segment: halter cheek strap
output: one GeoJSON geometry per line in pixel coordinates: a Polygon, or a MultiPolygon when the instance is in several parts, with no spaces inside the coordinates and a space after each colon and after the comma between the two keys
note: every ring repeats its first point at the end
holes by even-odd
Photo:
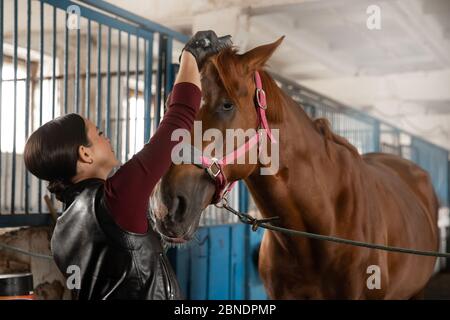
{"type": "Polygon", "coordinates": [[[256,70],[254,75],[256,88],[256,105],[257,111],[260,121],[260,125],[264,128],[266,133],[271,141],[276,144],[276,141],[272,134],[269,126],[268,123],[266,115],[267,105],[266,96],[265,92],[262,87],[262,83],[261,78],[258,72],[256,70]]]}
{"type": "MultiPolygon", "coordinates": [[[[239,147],[235,150],[220,159],[206,157],[201,154],[199,163],[193,162],[198,166],[205,169],[205,170],[215,183],[216,189],[212,202],[213,204],[217,205],[221,200],[225,198],[235,185],[237,180],[230,183],[229,184],[223,172],[223,166],[233,163],[235,160],[244,155],[253,147],[259,144],[260,137],[258,132],[253,136],[244,144],[239,147]]],[[[261,78],[258,72],[256,70],[254,77],[256,89],[255,96],[256,103],[255,104],[259,120],[259,128],[263,128],[265,133],[272,142],[273,143],[277,143],[270,130],[266,116],[267,104],[265,91],[263,90],[261,78]]]]}

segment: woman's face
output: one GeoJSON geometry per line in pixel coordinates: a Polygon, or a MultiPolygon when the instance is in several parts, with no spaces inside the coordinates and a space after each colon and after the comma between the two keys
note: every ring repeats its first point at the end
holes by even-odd
{"type": "Polygon", "coordinates": [[[109,138],[105,136],[101,129],[97,128],[93,122],[88,119],[84,118],[87,128],[87,132],[88,138],[91,143],[91,146],[87,148],[91,151],[90,157],[91,156],[95,165],[96,170],[104,171],[108,173],[116,166],[120,165],[120,162],[116,158],[114,151],[112,148],[109,138]]]}

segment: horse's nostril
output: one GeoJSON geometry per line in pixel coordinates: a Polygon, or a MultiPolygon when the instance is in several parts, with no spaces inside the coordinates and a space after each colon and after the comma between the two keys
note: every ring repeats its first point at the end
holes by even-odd
{"type": "Polygon", "coordinates": [[[180,195],[178,196],[177,197],[177,204],[178,204],[176,208],[173,216],[173,220],[176,222],[181,222],[183,218],[186,211],[187,201],[185,197],[180,195]]]}
{"type": "Polygon", "coordinates": [[[163,220],[162,222],[161,220],[161,224],[163,228],[164,232],[166,236],[173,237],[175,236],[173,232],[172,233],[172,228],[173,226],[171,222],[167,220],[163,220]]]}
{"type": "Polygon", "coordinates": [[[184,232],[183,225],[183,217],[184,219],[187,204],[187,200],[184,196],[180,195],[179,196],[175,196],[172,200],[170,204],[170,208],[167,216],[163,219],[161,219],[160,224],[165,235],[171,237],[175,238],[180,236],[184,232]]]}
{"type": "Polygon", "coordinates": [[[181,222],[185,213],[187,205],[187,201],[185,196],[181,195],[178,195],[173,198],[169,212],[169,217],[171,221],[172,222],[177,223],[181,222]]]}

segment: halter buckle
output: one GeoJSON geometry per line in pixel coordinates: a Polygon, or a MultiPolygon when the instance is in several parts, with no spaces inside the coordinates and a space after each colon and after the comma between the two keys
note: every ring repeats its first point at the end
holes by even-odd
{"type": "Polygon", "coordinates": [[[211,160],[212,162],[209,167],[206,168],[207,173],[209,174],[211,178],[215,179],[221,172],[221,168],[218,161],[220,161],[216,158],[212,158],[211,160]]]}
{"type": "Polygon", "coordinates": [[[259,107],[265,110],[267,109],[266,95],[264,90],[261,88],[257,88],[256,91],[256,96],[257,102],[259,107]],[[261,94],[261,98],[260,96],[261,94]]]}

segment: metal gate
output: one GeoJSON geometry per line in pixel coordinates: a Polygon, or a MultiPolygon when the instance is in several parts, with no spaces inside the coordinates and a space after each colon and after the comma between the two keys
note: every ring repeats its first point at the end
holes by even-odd
{"type": "Polygon", "coordinates": [[[375,119],[362,113],[352,109],[338,102],[317,93],[300,85],[282,77],[274,74],[274,76],[281,88],[291,96],[294,100],[300,104],[308,115],[313,119],[322,117],[327,118],[330,122],[334,132],[348,139],[350,143],[354,145],[361,154],[364,153],[379,151],[379,129],[380,123],[375,119]]]}
{"type": "Polygon", "coordinates": [[[411,143],[411,157],[413,161],[417,163],[429,173],[442,207],[449,207],[448,170],[448,165],[449,153],[448,151],[423,140],[423,139],[417,137],[413,137],[411,143]]]}
{"type": "MultiPolygon", "coordinates": [[[[118,159],[124,162],[140,149],[153,133],[160,120],[164,102],[173,82],[172,48],[175,42],[179,46],[187,40],[185,36],[141,18],[103,1],[32,0],[0,0],[0,7],[0,69],[2,79],[0,90],[0,213],[0,226],[42,225],[50,222],[48,210],[42,197],[46,194],[46,183],[26,172],[23,162],[23,146],[30,133],[49,120],[67,113],[76,112],[90,119],[105,131],[115,146],[118,159]]],[[[60,211],[61,207],[56,200],[53,205],[60,211]]]]}
{"type": "MultiPolygon", "coordinates": [[[[115,147],[117,157],[123,163],[133,156],[153,134],[160,121],[167,96],[172,87],[177,68],[176,60],[187,37],[102,1],[96,0],[75,1],[61,0],[0,0],[0,67],[1,80],[0,95],[0,227],[50,225],[51,218],[43,198],[48,192],[46,188],[47,182],[39,180],[27,172],[23,163],[23,149],[26,140],[31,133],[45,122],[64,114],[72,112],[80,113],[102,128],[115,147]]],[[[188,282],[196,285],[188,296],[194,298],[207,291],[207,298],[228,298],[246,296],[240,283],[244,283],[247,265],[244,257],[247,226],[235,224],[236,218],[212,206],[202,214],[201,225],[197,238],[203,238],[202,243],[193,243],[189,255],[195,266],[188,282]],[[212,277],[209,282],[202,282],[201,277],[206,265],[221,272],[210,272],[207,277],[212,277]],[[210,255],[205,258],[205,250],[210,255]]],[[[247,200],[246,191],[240,184],[231,193],[231,204],[239,207],[239,198],[247,200]]],[[[177,264],[177,270],[183,287],[183,275],[188,266],[177,264]]],[[[52,197],[53,206],[60,212],[62,205],[52,197]]]]}

